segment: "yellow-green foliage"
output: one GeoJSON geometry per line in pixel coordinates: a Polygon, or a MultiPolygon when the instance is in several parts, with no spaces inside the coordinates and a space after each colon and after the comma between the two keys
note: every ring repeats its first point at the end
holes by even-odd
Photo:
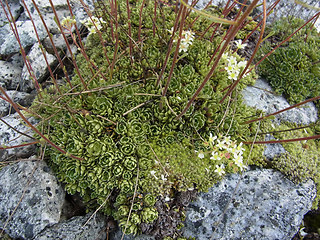
{"type": "MultiPolygon", "coordinates": [[[[290,179],[295,182],[298,183],[311,179],[316,183],[317,187],[317,196],[313,204],[313,208],[318,208],[320,196],[320,141],[319,140],[309,140],[305,141],[286,143],[282,144],[287,152],[282,154],[274,159],[272,162],[273,167],[277,169],[286,175],[290,179]]],[[[312,130],[308,128],[304,128],[306,129],[283,132],[280,132],[276,134],[273,134],[275,138],[280,139],[287,139],[307,137],[315,134],[312,130]]],[[[273,130],[278,131],[282,131],[287,129],[291,129],[297,127],[293,124],[283,124],[279,127],[273,130]]]]}
{"type": "MultiPolygon", "coordinates": [[[[82,77],[91,91],[84,92],[79,75],[75,74],[72,79],[72,88],[69,84],[60,87],[63,95],[59,95],[53,87],[45,90],[32,107],[41,119],[47,119],[38,127],[49,132],[49,139],[68,153],[63,154],[52,149],[48,150],[50,157],[49,162],[68,192],[72,194],[77,192],[93,207],[104,204],[100,211],[113,216],[128,233],[137,233],[141,223],[153,223],[159,215],[154,205],[158,197],[170,194],[171,190],[185,191],[189,188],[205,190],[221,177],[215,172],[215,164],[205,159],[196,158],[195,150],[204,150],[203,139],[209,139],[209,133],[216,135],[230,135],[234,141],[240,142],[253,139],[258,123],[242,124],[246,117],[257,115],[257,111],[244,105],[235,93],[222,104],[218,104],[223,96],[222,90],[232,83],[225,70],[227,60],[222,59],[215,73],[186,114],[180,120],[176,120],[176,114],[180,113],[210,69],[207,64],[215,49],[217,44],[221,40],[219,36],[211,42],[206,38],[198,39],[210,23],[206,20],[199,20],[192,30],[196,35],[186,54],[182,54],[173,72],[173,76],[166,97],[160,97],[163,89],[155,84],[162,67],[166,52],[175,14],[173,10],[165,6],[158,11],[157,26],[155,35],[152,29],[153,24],[150,15],[154,14],[153,4],[144,6],[141,36],[144,44],[134,47],[131,60],[129,54],[129,39],[127,35],[128,28],[125,1],[120,1],[119,6],[121,14],[117,17],[120,23],[118,57],[111,72],[104,51],[112,61],[115,50],[115,44],[109,29],[103,31],[104,45],[96,33],[89,35],[85,48],[89,59],[99,68],[99,74],[84,57],[79,54],[77,61],[82,77]],[[68,157],[72,154],[84,160],[78,160],[68,157]],[[132,213],[127,221],[130,208],[132,213]]],[[[139,21],[138,14],[142,1],[132,2],[132,38],[137,40],[139,21]]],[[[254,82],[254,73],[244,77],[238,89],[242,89],[248,84],[254,82]]],[[[109,14],[103,14],[105,22],[111,22],[109,14]]],[[[196,16],[192,14],[187,21],[191,23],[196,16]]],[[[253,155],[257,158],[262,155],[262,150],[253,155]]],[[[164,74],[164,80],[168,77],[169,66],[164,74]]],[[[239,62],[241,58],[236,54],[232,54],[239,62]]]]}
{"type": "MultiPolygon", "coordinates": [[[[283,94],[290,103],[293,104],[303,101],[308,98],[315,97],[320,95],[320,66],[319,62],[320,56],[320,34],[310,24],[301,30],[288,42],[279,48],[259,65],[259,74],[267,79],[276,93],[283,94]]],[[[266,33],[273,33],[274,35],[271,39],[283,40],[291,34],[293,30],[303,25],[303,20],[293,19],[282,19],[271,26],[266,33]]],[[[259,53],[261,57],[272,49],[278,42],[274,44],[267,42],[259,53]]],[[[318,100],[316,104],[320,104],[318,100]]]]}

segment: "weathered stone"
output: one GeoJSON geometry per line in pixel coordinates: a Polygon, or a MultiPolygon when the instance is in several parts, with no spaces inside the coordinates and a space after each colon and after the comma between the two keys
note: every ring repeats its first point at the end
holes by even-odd
{"type": "Polygon", "coordinates": [[[100,240],[106,240],[106,221],[104,216],[99,214],[90,219],[89,223],[86,223],[89,219],[93,213],[89,213],[85,216],[77,216],[72,218],[67,221],[56,224],[46,229],[35,237],[34,240],[43,240],[54,239],[73,240],[75,239],[80,240],[85,240],[89,239],[100,240]]]}
{"type": "MultiPolygon", "coordinates": [[[[48,75],[48,69],[47,64],[38,43],[35,43],[28,54],[28,57],[32,67],[32,69],[38,82],[42,82],[48,75]]],[[[28,92],[32,91],[35,87],[33,82],[27,69],[26,65],[25,65],[22,70],[20,86],[20,91],[28,92]]],[[[44,50],[46,52],[46,56],[48,64],[52,69],[53,66],[56,62],[56,58],[51,54],[48,53],[44,50]]]]}
{"type": "MultiPolygon", "coordinates": [[[[16,103],[20,104],[20,105],[25,107],[30,106],[35,96],[24,92],[20,92],[12,90],[10,91],[6,91],[6,92],[12,100],[16,103]]],[[[10,113],[14,113],[15,111],[10,105],[8,102],[2,99],[0,99],[0,116],[4,116],[10,113]]]]}
{"type": "MultiPolygon", "coordinates": [[[[5,55],[6,55],[20,51],[20,47],[9,25],[10,24],[7,24],[1,28],[0,29],[0,34],[3,38],[0,38],[0,54],[5,55]]],[[[34,44],[37,40],[33,25],[31,21],[29,20],[25,20],[27,21],[16,21],[16,25],[17,27],[20,40],[22,46],[25,48],[34,44]]],[[[40,24],[36,24],[37,32],[40,39],[41,40],[42,40],[46,37],[46,33],[44,27],[40,24]]]]}
{"type": "MultiPolygon", "coordinates": [[[[15,20],[17,19],[22,11],[23,10],[21,5],[19,4],[19,0],[7,0],[11,13],[15,20]]],[[[8,23],[8,20],[4,10],[1,6],[0,9],[0,27],[1,27],[8,23]]],[[[2,3],[5,5],[5,9],[9,17],[10,17],[10,15],[7,7],[5,3],[5,2],[2,3]]]]}
{"type": "MultiPolygon", "coordinates": [[[[60,33],[52,36],[52,40],[54,45],[58,51],[61,50],[65,50],[66,48],[66,44],[63,37],[61,33],[60,33]]],[[[44,39],[43,44],[47,51],[51,53],[52,54],[54,54],[54,49],[51,42],[49,37],[48,37],[44,39]]]]}
{"type": "Polygon", "coordinates": [[[18,163],[4,167],[0,173],[0,228],[4,228],[6,233],[10,235],[12,238],[33,239],[33,237],[47,227],[52,225],[58,223],[65,194],[62,188],[58,183],[56,178],[52,174],[45,162],[41,161],[22,161],[18,163]]]}
{"type": "MultiPolygon", "coordinates": [[[[32,136],[32,132],[23,122],[19,117],[17,113],[3,117],[0,123],[0,146],[15,146],[34,141],[30,138],[26,136],[21,134],[22,133],[32,136]],[[8,123],[11,127],[7,126],[8,123]],[[17,131],[13,130],[16,129],[17,131]]],[[[13,148],[4,150],[0,150],[0,160],[3,161],[12,156],[16,158],[23,157],[28,157],[34,154],[35,147],[34,145],[30,145],[25,147],[13,148]]],[[[32,118],[28,120],[34,125],[37,121],[32,118]]]]}
{"type": "Polygon", "coordinates": [[[15,90],[18,88],[21,76],[22,68],[21,68],[15,64],[8,62],[0,60],[0,70],[1,68],[0,75],[0,85],[6,89],[9,90],[15,90]]]}
{"type": "MultiPolygon", "coordinates": [[[[249,86],[241,92],[245,103],[249,106],[254,107],[263,111],[267,114],[273,113],[286,108],[290,106],[284,97],[272,94],[272,89],[268,83],[261,79],[258,79],[253,87],[249,86]]],[[[275,116],[278,124],[282,121],[289,122],[293,122],[299,124],[309,124],[317,121],[317,109],[313,103],[308,103],[300,107],[288,110],[279,114],[275,116]]]]}
{"type": "MultiPolygon", "coordinates": [[[[152,236],[141,234],[143,235],[132,236],[134,235],[124,235],[124,236],[123,240],[154,240],[156,239],[152,236]]],[[[122,238],[123,234],[123,232],[119,229],[116,231],[111,233],[110,236],[110,240],[118,240],[122,238]]]]}
{"type": "MultiPolygon", "coordinates": [[[[283,17],[293,16],[298,17],[302,19],[307,20],[311,17],[317,13],[316,8],[320,8],[320,4],[319,0],[305,0],[302,2],[312,7],[305,7],[298,4],[293,0],[281,0],[278,5],[274,8],[273,12],[267,18],[267,23],[271,23],[276,20],[278,20],[283,17]]],[[[229,0],[212,0],[212,5],[216,6],[225,7],[228,1],[229,0]]],[[[199,0],[196,6],[197,8],[202,9],[211,1],[209,0],[199,0]]],[[[320,33],[320,19],[318,19],[315,24],[315,26],[320,33]]],[[[273,0],[267,0],[267,7],[271,6],[275,1],[273,0]]],[[[263,6],[259,6],[255,11],[263,12],[263,6]]],[[[190,3],[192,1],[189,1],[189,5],[190,3]]]]}
{"type": "Polygon", "coordinates": [[[297,185],[287,179],[279,172],[267,169],[258,169],[245,172],[242,176],[235,174],[230,175],[210,189],[208,193],[201,193],[196,201],[190,204],[187,209],[185,226],[183,230],[184,237],[195,237],[199,240],[216,239],[257,239],[266,240],[273,239],[290,240],[298,230],[304,215],[310,210],[313,201],[316,195],[316,187],[312,180],[310,180],[302,184],[297,185]],[[236,189],[239,180],[240,180],[238,188],[236,189]]]}
{"type": "MultiPolygon", "coordinates": [[[[286,152],[285,148],[279,143],[276,143],[272,144],[265,144],[264,156],[266,156],[266,158],[270,160],[279,155],[286,152]]],[[[266,134],[265,141],[274,140],[276,139],[272,136],[273,135],[268,134],[266,134]]]]}

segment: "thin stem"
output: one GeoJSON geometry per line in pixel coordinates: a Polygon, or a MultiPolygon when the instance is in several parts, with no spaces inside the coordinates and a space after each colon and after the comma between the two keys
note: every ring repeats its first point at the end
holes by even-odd
{"type": "MultiPolygon", "coordinates": [[[[87,84],[85,82],[81,74],[74,56],[72,53],[72,52],[71,48],[69,44],[66,44],[69,52],[71,54],[71,58],[74,66],[82,84],[87,91],[88,89],[87,84]]],[[[49,0],[51,6],[54,14],[57,21],[56,21],[61,33],[63,37],[65,42],[67,43],[68,41],[63,30],[63,27],[61,26],[59,18],[57,13],[54,7],[52,0],[49,0]]]]}
{"type": "Polygon", "coordinates": [[[314,136],[304,137],[300,138],[290,139],[274,140],[266,141],[247,142],[243,142],[243,144],[268,144],[283,143],[294,142],[298,141],[302,141],[316,139],[320,139],[320,135],[316,135],[314,136]]]}
{"type": "Polygon", "coordinates": [[[310,22],[316,18],[320,16],[320,12],[319,12],[316,14],[310,19],[304,23],[304,24],[291,34],[291,35],[281,42],[274,48],[261,59],[246,73],[248,73],[250,72],[257,67],[260,63],[274,52],[274,51],[285,43],[300,30],[310,22]]]}
{"type": "Polygon", "coordinates": [[[266,19],[267,16],[266,11],[266,0],[263,0],[263,24],[260,33],[257,45],[255,47],[254,51],[252,55],[248,61],[246,66],[242,72],[240,74],[238,78],[231,86],[227,92],[224,96],[220,101],[219,103],[222,103],[225,99],[227,96],[231,94],[233,90],[237,85],[239,83],[243,76],[246,72],[249,66],[252,62],[256,53],[258,50],[260,45],[261,45],[263,39],[264,29],[265,31],[266,19]]]}
{"type": "Polygon", "coordinates": [[[179,21],[182,11],[182,7],[180,7],[179,11],[175,20],[175,22],[172,33],[169,44],[165,60],[160,73],[158,79],[156,83],[156,86],[160,86],[159,85],[161,81],[167,65],[168,64],[169,56],[170,56],[172,47],[175,34],[175,33],[177,30],[179,21]]]}
{"type": "Polygon", "coordinates": [[[292,109],[309,102],[318,100],[319,98],[320,100],[320,96],[317,96],[299,103],[286,108],[281,110],[267,115],[256,119],[250,120],[245,122],[244,124],[248,124],[254,122],[259,121],[263,119],[265,119],[271,116],[274,116],[278,114],[286,111],[292,109]]]}
{"type": "MultiPolygon", "coordinates": [[[[62,149],[51,141],[51,140],[48,139],[48,137],[41,133],[37,128],[33,126],[21,112],[19,109],[18,105],[13,101],[11,99],[3,88],[0,85],[0,90],[2,94],[6,97],[8,101],[12,106],[24,122],[34,131],[42,138],[47,142],[53,147],[59,151],[64,154],[66,154],[68,153],[66,151],[62,149]]],[[[68,154],[69,156],[75,159],[79,160],[83,160],[83,158],[77,157],[71,154],[68,154]]]]}
{"type": "Polygon", "coordinates": [[[11,18],[9,18],[9,17],[1,0],[0,3],[8,20],[10,24],[9,24],[12,31],[18,43],[20,48],[20,52],[22,56],[25,63],[25,65],[31,78],[35,85],[35,87],[37,91],[40,98],[42,97],[41,90],[41,88],[33,71],[31,64],[21,43],[15,20],[10,9],[9,5],[7,0],[5,1],[11,18]]]}
{"type": "Polygon", "coordinates": [[[172,64],[170,70],[165,87],[162,93],[162,96],[165,96],[167,92],[172,76],[175,65],[177,61],[177,58],[179,53],[181,40],[182,36],[183,28],[185,20],[186,14],[186,10],[187,10],[185,6],[181,6],[182,9],[183,7],[182,14],[179,29],[179,36],[176,47],[174,55],[172,64]]]}
{"type": "MultiPolygon", "coordinates": [[[[43,25],[45,28],[52,46],[56,57],[57,57],[60,67],[61,68],[68,83],[71,88],[72,88],[71,80],[70,79],[67,71],[60,56],[52,38],[52,35],[49,30],[45,21],[44,20],[42,15],[37,5],[34,0],[32,0],[33,4],[35,8],[38,13],[43,25]]],[[[65,43],[68,44],[68,42],[65,43]]]]}
{"type": "Polygon", "coordinates": [[[222,55],[230,42],[234,37],[237,32],[238,31],[241,24],[247,17],[251,12],[259,0],[254,0],[250,6],[249,6],[245,12],[236,23],[236,24],[231,26],[232,29],[231,29],[230,33],[218,55],[210,71],[207,75],[202,83],[196,91],[194,95],[192,97],[187,104],[187,105],[178,116],[177,119],[181,118],[187,111],[190,107],[193,102],[200,93],[202,89],[209,80],[213,74],[220,60],[222,55]]]}
{"type": "MultiPolygon", "coordinates": [[[[48,68],[50,75],[57,90],[60,94],[60,95],[62,94],[57,82],[55,78],[52,70],[48,61],[45,50],[44,49],[38,34],[35,24],[28,8],[24,0],[22,0],[22,2],[24,6],[24,8],[27,12],[31,22],[33,26],[36,37],[39,44],[40,49],[45,60],[47,68],[48,68]]],[[[42,15],[39,11],[39,15],[41,16],[42,15]]],[[[48,34],[49,35],[50,35],[49,31],[48,34]]]]}
{"type": "Polygon", "coordinates": [[[127,15],[128,19],[128,26],[129,42],[129,51],[131,63],[133,63],[133,44],[131,39],[132,39],[131,27],[130,10],[129,0],[126,0],[127,15]]]}

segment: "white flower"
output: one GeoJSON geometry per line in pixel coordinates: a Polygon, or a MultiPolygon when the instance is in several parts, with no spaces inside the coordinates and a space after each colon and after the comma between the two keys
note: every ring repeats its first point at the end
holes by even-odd
{"type": "Polygon", "coordinates": [[[167,179],[162,173],[161,175],[161,179],[162,181],[166,181],[167,179]]]}
{"type": "Polygon", "coordinates": [[[224,141],[220,141],[218,138],[217,143],[217,145],[216,146],[221,150],[225,149],[226,147],[224,143],[224,141]]]}
{"type": "Polygon", "coordinates": [[[234,66],[229,64],[226,68],[225,66],[225,70],[229,71],[228,72],[228,73],[233,71],[234,67],[234,66]]]}
{"type": "Polygon", "coordinates": [[[184,35],[184,39],[187,43],[191,44],[194,39],[194,33],[193,33],[190,31],[183,31],[184,35]]]}
{"type": "Polygon", "coordinates": [[[242,40],[237,40],[236,42],[235,40],[236,47],[239,49],[243,49],[248,45],[246,43],[242,43],[242,40]]]}
{"type": "Polygon", "coordinates": [[[221,165],[219,166],[220,165],[216,165],[216,170],[213,172],[216,172],[219,176],[223,176],[221,175],[225,174],[224,167],[225,169],[224,164],[221,165]]]}
{"type": "Polygon", "coordinates": [[[222,59],[226,60],[228,57],[228,53],[223,53],[221,57],[222,59]]]}
{"type": "Polygon", "coordinates": [[[240,169],[240,171],[243,171],[243,169],[247,169],[247,166],[244,165],[243,162],[240,162],[239,165],[237,165],[240,169]]]}
{"type": "Polygon", "coordinates": [[[230,145],[231,144],[231,140],[230,137],[225,137],[223,142],[227,145],[230,145]]]}
{"type": "Polygon", "coordinates": [[[243,148],[242,147],[243,143],[242,142],[236,147],[237,153],[241,153],[242,154],[245,149],[243,148]]]}
{"type": "Polygon", "coordinates": [[[150,170],[150,174],[157,180],[159,178],[155,175],[156,171],[152,170],[151,172],[150,170]]]}
{"type": "Polygon", "coordinates": [[[88,18],[85,20],[80,22],[87,27],[89,31],[89,35],[93,33],[96,33],[96,30],[100,30],[102,29],[102,25],[100,24],[104,24],[106,23],[102,18],[98,18],[94,16],[90,17],[92,18],[88,18]]]}
{"type": "Polygon", "coordinates": [[[239,73],[240,72],[232,71],[234,72],[230,72],[228,78],[228,79],[237,80],[239,73]]]}
{"type": "Polygon", "coordinates": [[[186,52],[187,52],[188,48],[189,45],[182,42],[180,44],[179,52],[183,52],[181,51],[186,52]]]}
{"type": "Polygon", "coordinates": [[[212,152],[212,157],[210,157],[211,160],[215,160],[216,161],[221,160],[221,158],[218,153],[212,152]]]}
{"type": "Polygon", "coordinates": [[[199,158],[202,159],[204,158],[204,155],[201,151],[198,155],[199,158]]]}
{"type": "Polygon", "coordinates": [[[236,57],[232,56],[231,56],[226,60],[228,61],[230,65],[237,65],[237,62],[236,57]]]}
{"type": "Polygon", "coordinates": [[[171,200],[169,196],[166,196],[164,200],[164,201],[169,202],[171,200]]]}
{"type": "Polygon", "coordinates": [[[67,29],[71,30],[71,29],[76,23],[76,21],[73,17],[71,20],[70,16],[66,16],[68,17],[62,19],[61,22],[61,26],[67,29]]]}
{"type": "Polygon", "coordinates": [[[240,68],[244,68],[247,64],[247,61],[240,61],[237,66],[240,68]]]}
{"type": "Polygon", "coordinates": [[[233,158],[234,163],[238,166],[243,163],[243,157],[241,155],[235,154],[234,155],[234,160],[233,158]]]}
{"type": "Polygon", "coordinates": [[[212,143],[217,139],[217,136],[213,136],[212,133],[210,133],[209,138],[209,142],[212,143]]]}

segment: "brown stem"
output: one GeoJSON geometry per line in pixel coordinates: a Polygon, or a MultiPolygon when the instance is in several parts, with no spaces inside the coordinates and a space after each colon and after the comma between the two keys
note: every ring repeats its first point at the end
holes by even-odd
{"type": "MultiPolygon", "coordinates": [[[[38,34],[35,24],[28,8],[24,0],[22,0],[22,2],[24,6],[24,8],[27,12],[34,29],[36,37],[38,41],[40,48],[41,51],[46,63],[46,65],[49,71],[50,75],[57,90],[60,94],[60,95],[62,94],[59,87],[49,63],[47,58],[46,53],[41,43],[41,41],[38,34]]],[[[39,16],[43,16],[42,15],[39,11],[39,16]]],[[[49,35],[50,35],[49,31],[48,34],[49,35]]]]}
{"type": "Polygon", "coordinates": [[[9,17],[2,2],[2,0],[0,3],[5,14],[10,24],[9,24],[12,31],[18,43],[20,48],[20,52],[22,56],[29,74],[35,85],[35,87],[37,91],[40,98],[42,97],[41,92],[41,88],[33,71],[29,60],[27,56],[23,46],[22,46],[17,28],[16,23],[11,11],[7,0],[5,1],[11,18],[9,18],[9,17]]]}
{"type": "Polygon", "coordinates": [[[156,83],[156,86],[160,86],[159,85],[161,81],[167,65],[168,64],[169,56],[170,56],[172,47],[175,34],[176,30],[177,30],[179,21],[182,11],[182,7],[181,7],[176,17],[174,26],[172,34],[170,40],[166,56],[165,60],[160,73],[158,79],[156,83]]]}
{"type": "Polygon", "coordinates": [[[252,62],[257,51],[262,42],[266,23],[266,0],[263,0],[263,23],[259,37],[257,45],[255,47],[254,51],[252,55],[247,63],[246,67],[244,69],[241,73],[238,78],[229,89],[222,99],[221,99],[219,103],[221,103],[225,100],[227,96],[229,96],[234,89],[240,81],[247,70],[249,66],[252,62]]]}
{"type": "Polygon", "coordinates": [[[28,145],[38,144],[39,142],[40,141],[35,141],[33,142],[21,144],[14,146],[6,146],[4,147],[0,146],[0,150],[4,150],[16,148],[21,147],[30,146],[28,145]]]}
{"type": "MultiPolygon", "coordinates": [[[[26,117],[22,114],[17,105],[8,95],[4,89],[0,86],[0,90],[3,95],[4,95],[21,118],[27,125],[49,144],[53,147],[59,151],[64,154],[68,154],[67,153],[66,151],[62,149],[51,141],[35,127],[28,121],[26,117]]],[[[69,156],[72,158],[79,160],[83,160],[83,158],[78,157],[71,154],[69,156]]]]}
{"type": "Polygon", "coordinates": [[[277,140],[263,141],[247,142],[243,142],[243,144],[267,144],[284,143],[291,142],[302,141],[306,140],[319,139],[320,137],[320,135],[316,135],[314,136],[304,137],[300,138],[290,139],[277,140]]]}
{"type": "MultiPolygon", "coordinates": [[[[85,82],[81,74],[74,56],[72,53],[72,52],[71,48],[69,44],[66,44],[69,52],[71,54],[71,58],[74,66],[82,84],[87,91],[88,89],[87,84],[85,82]]],[[[67,43],[68,41],[63,30],[62,26],[61,26],[59,18],[57,13],[54,7],[52,0],[49,0],[51,6],[54,14],[57,21],[56,22],[61,32],[65,42],[67,43]]]]}
{"type": "Polygon", "coordinates": [[[176,119],[178,119],[182,117],[190,107],[193,102],[200,93],[202,89],[211,77],[213,74],[220,60],[223,53],[226,49],[228,45],[238,31],[241,24],[247,17],[251,12],[259,0],[253,0],[252,4],[249,6],[245,12],[236,23],[236,24],[231,26],[232,29],[231,29],[230,33],[216,59],[210,71],[207,75],[202,83],[196,91],[195,93],[192,97],[187,104],[187,105],[178,116],[176,119]]]}
{"type": "Polygon", "coordinates": [[[320,99],[320,96],[317,96],[299,103],[291,106],[287,108],[281,110],[274,113],[269,114],[265,116],[255,119],[251,120],[245,122],[244,124],[248,124],[254,122],[259,121],[263,119],[267,118],[271,116],[273,116],[286,111],[299,106],[304,104],[308,102],[315,101],[319,99],[320,99]]]}
{"type": "Polygon", "coordinates": [[[167,92],[169,85],[171,81],[172,76],[175,65],[178,57],[179,49],[181,41],[183,29],[184,24],[186,15],[186,10],[187,10],[185,6],[181,5],[181,8],[183,8],[182,13],[179,29],[179,36],[176,47],[174,55],[173,60],[168,77],[165,87],[163,91],[162,96],[165,96],[167,92]]]}

